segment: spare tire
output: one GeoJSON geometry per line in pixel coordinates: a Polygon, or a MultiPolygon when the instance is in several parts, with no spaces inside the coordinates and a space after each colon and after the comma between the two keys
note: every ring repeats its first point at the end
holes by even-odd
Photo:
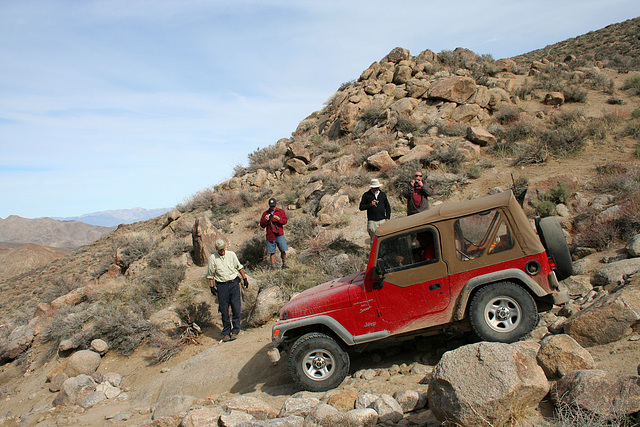
{"type": "Polygon", "coordinates": [[[573,266],[570,252],[563,232],[557,218],[553,217],[546,217],[536,220],[536,227],[540,238],[546,250],[548,255],[552,257],[556,265],[556,275],[559,280],[563,280],[569,277],[573,274],[573,266]]]}

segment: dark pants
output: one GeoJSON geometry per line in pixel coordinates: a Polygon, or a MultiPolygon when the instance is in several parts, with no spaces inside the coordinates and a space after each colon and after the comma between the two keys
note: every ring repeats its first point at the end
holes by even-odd
{"type": "Polygon", "coordinates": [[[216,282],[218,294],[219,310],[221,315],[223,326],[222,334],[225,336],[230,335],[230,333],[237,334],[240,332],[241,308],[241,295],[238,278],[237,278],[232,281],[224,283],[222,282],[216,282]],[[229,308],[231,306],[232,317],[230,323],[229,308]]]}

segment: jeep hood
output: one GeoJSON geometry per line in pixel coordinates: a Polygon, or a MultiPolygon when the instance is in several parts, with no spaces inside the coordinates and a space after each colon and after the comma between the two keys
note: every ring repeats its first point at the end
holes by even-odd
{"type": "Polygon", "coordinates": [[[280,313],[280,319],[289,319],[311,315],[320,314],[350,306],[349,289],[350,286],[362,286],[364,279],[364,270],[350,275],[321,284],[304,291],[295,297],[283,307],[280,313]]]}

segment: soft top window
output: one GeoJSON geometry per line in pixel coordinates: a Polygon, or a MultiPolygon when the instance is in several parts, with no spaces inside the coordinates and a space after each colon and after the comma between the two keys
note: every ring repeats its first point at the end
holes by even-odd
{"type": "Polygon", "coordinates": [[[416,230],[400,235],[387,238],[380,243],[378,257],[383,259],[389,271],[396,271],[421,265],[437,262],[439,255],[437,235],[434,229],[430,228],[416,230]]]}

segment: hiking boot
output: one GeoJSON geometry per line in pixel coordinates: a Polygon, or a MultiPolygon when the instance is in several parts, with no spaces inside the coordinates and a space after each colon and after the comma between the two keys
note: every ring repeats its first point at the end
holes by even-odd
{"type": "Polygon", "coordinates": [[[282,264],[282,269],[287,269],[289,268],[287,264],[284,262],[282,264]]]}
{"type": "Polygon", "coordinates": [[[232,341],[237,339],[238,335],[239,334],[235,334],[231,333],[229,337],[230,340],[232,341]]]}
{"type": "Polygon", "coordinates": [[[276,264],[274,263],[270,263],[269,266],[270,268],[274,269],[276,268],[276,264]]]}
{"type": "Polygon", "coordinates": [[[222,340],[224,342],[228,342],[232,340],[232,339],[229,335],[225,335],[222,340]]]}

